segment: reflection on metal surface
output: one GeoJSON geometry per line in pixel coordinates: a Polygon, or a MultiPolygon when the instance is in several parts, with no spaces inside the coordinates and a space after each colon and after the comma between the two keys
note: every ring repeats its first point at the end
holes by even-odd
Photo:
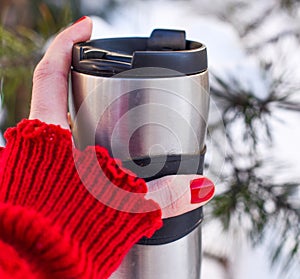
{"type": "Polygon", "coordinates": [[[117,270],[109,279],[192,279],[200,279],[201,261],[201,225],[192,232],[186,236],[174,242],[163,245],[135,245],[124,259],[121,265],[117,270]]]}
{"type": "Polygon", "coordinates": [[[186,76],[162,78],[108,78],[92,76],[72,71],[72,81],[73,93],[70,97],[70,109],[72,120],[76,120],[74,124],[73,133],[76,144],[81,148],[95,143],[106,147],[111,153],[115,157],[125,160],[147,156],[153,156],[165,154],[199,154],[203,148],[206,132],[209,102],[208,85],[208,75],[207,71],[191,76],[186,76]]]}

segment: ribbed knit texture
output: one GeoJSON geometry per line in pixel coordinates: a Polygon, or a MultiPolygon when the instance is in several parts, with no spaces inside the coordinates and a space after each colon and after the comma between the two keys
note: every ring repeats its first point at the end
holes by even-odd
{"type": "Polygon", "coordinates": [[[161,212],[156,202],[143,198],[148,188],[143,180],[123,171],[102,147],[90,147],[82,152],[73,148],[70,132],[54,125],[48,125],[37,120],[24,120],[15,128],[10,129],[6,132],[7,146],[0,151],[0,278],[88,278],[108,278],[119,265],[130,248],[143,236],[151,237],[155,231],[162,226],[161,212]]]}

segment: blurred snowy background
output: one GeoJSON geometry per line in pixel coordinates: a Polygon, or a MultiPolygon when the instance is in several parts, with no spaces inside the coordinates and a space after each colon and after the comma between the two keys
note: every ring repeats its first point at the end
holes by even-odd
{"type": "Polygon", "coordinates": [[[0,87],[3,104],[0,115],[2,132],[7,127],[13,125],[28,114],[32,69],[40,58],[49,38],[61,28],[82,15],[92,15],[94,23],[92,38],[124,36],[149,36],[154,28],[185,29],[188,39],[204,42],[208,49],[212,99],[209,126],[208,149],[205,174],[215,181],[218,189],[215,199],[205,209],[205,220],[203,224],[203,250],[202,279],[248,279],[252,278],[265,279],[300,279],[300,147],[300,0],[268,0],[262,1],[228,0],[144,1],[132,0],[96,1],[90,0],[78,1],[11,1],[1,0],[0,7],[1,22],[0,31],[2,45],[0,52],[0,87]]]}

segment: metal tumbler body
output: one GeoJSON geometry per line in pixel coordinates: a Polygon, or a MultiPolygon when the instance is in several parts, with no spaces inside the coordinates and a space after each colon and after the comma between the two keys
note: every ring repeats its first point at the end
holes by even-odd
{"type": "MultiPolygon", "coordinates": [[[[206,48],[200,43],[185,40],[185,32],[173,30],[155,30],[149,38],[131,38],[103,39],[79,44],[73,49],[72,88],[69,98],[69,106],[72,122],[72,131],[75,143],[80,149],[90,145],[100,145],[106,147],[112,156],[121,160],[123,165],[147,181],[168,175],[193,174],[202,174],[209,103],[209,91],[206,48]]],[[[201,263],[201,235],[202,207],[191,212],[163,220],[163,228],[156,232],[151,239],[143,239],[130,250],[118,270],[110,277],[114,279],[148,279],[152,278],[199,279],[201,263]]]]}
{"type": "Polygon", "coordinates": [[[77,122],[73,129],[73,135],[77,143],[81,148],[94,143],[106,147],[114,157],[125,161],[135,158],[174,155],[178,154],[197,155],[204,149],[206,124],[209,104],[208,85],[208,71],[190,76],[169,77],[161,78],[126,78],[116,77],[112,78],[92,76],[72,70],[72,85],[74,94],[69,98],[72,103],[70,111],[73,119],[77,118],[77,122]]]}
{"type": "Polygon", "coordinates": [[[201,226],[198,226],[197,228],[187,235],[174,242],[161,245],[144,245],[136,244],[126,256],[118,270],[109,278],[113,279],[162,279],[167,279],[171,278],[178,279],[200,279],[201,263],[201,226]]]}

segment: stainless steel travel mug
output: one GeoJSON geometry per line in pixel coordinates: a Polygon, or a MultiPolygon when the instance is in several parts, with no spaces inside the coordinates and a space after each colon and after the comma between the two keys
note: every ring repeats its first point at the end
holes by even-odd
{"type": "MultiPolygon", "coordinates": [[[[73,47],[73,56],[71,76],[72,80],[72,89],[69,100],[69,107],[73,124],[72,132],[76,145],[80,148],[96,144],[106,147],[113,157],[119,158],[124,166],[148,181],[169,175],[192,174],[202,174],[205,149],[205,142],[209,104],[209,93],[206,46],[198,42],[186,40],[184,31],[155,29],[149,38],[144,37],[100,39],[77,44],[73,47]]],[[[165,219],[163,227],[150,239],[141,239],[128,254],[118,270],[112,275],[112,279],[163,279],[167,278],[190,279],[199,279],[201,262],[201,233],[202,207],[191,212],[165,219]]]]}

